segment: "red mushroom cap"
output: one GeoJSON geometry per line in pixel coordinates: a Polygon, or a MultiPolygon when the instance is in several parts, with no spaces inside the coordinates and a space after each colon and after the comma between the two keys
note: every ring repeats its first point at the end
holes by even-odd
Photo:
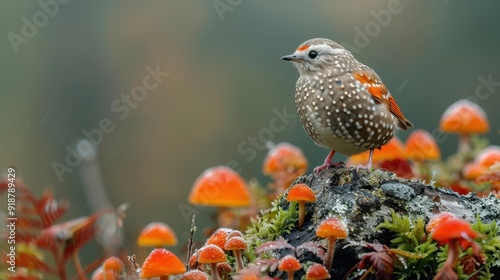
{"type": "Polygon", "coordinates": [[[312,202],[316,201],[316,197],[313,191],[310,187],[306,185],[301,183],[302,184],[297,184],[291,187],[291,188],[288,192],[287,197],[287,201],[292,202],[304,201],[305,202],[312,202]]]}
{"type": "Polygon", "coordinates": [[[263,169],[263,174],[270,175],[279,172],[293,172],[297,171],[302,174],[306,172],[308,166],[308,162],[306,158],[302,152],[299,148],[291,144],[283,142],[272,147],[269,151],[264,160],[263,169]]]}
{"type": "Polygon", "coordinates": [[[330,279],[331,277],[327,269],[321,264],[313,264],[313,265],[309,267],[306,273],[306,279],[309,280],[313,280],[330,279]]]}
{"type": "Polygon", "coordinates": [[[450,133],[464,134],[481,133],[486,133],[489,129],[489,123],[487,119],[486,114],[483,109],[476,104],[466,99],[463,99],[456,102],[446,109],[441,118],[440,125],[439,125],[442,131],[450,133]]]}
{"type": "Polygon", "coordinates": [[[144,247],[149,246],[154,247],[173,246],[177,245],[177,238],[175,233],[167,224],[160,222],[152,222],[145,227],[141,232],[138,237],[137,242],[138,246],[144,247]]]}
{"type": "Polygon", "coordinates": [[[154,249],[148,256],[141,267],[140,278],[150,278],[155,277],[172,275],[184,273],[186,269],[184,265],[177,256],[176,256],[171,252],[165,249],[154,249]]]}
{"type": "Polygon", "coordinates": [[[247,244],[245,240],[241,237],[236,236],[229,239],[228,240],[225,245],[225,250],[246,250],[247,248],[247,244]]]}
{"type": "Polygon", "coordinates": [[[206,264],[224,262],[226,261],[226,257],[223,250],[219,247],[215,245],[211,244],[210,245],[206,245],[201,248],[198,253],[198,262],[202,264],[206,264]]]}
{"type": "Polygon", "coordinates": [[[405,155],[407,159],[419,161],[428,160],[438,160],[440,157],[440,150],[435,140],[430,133],[426,131],[421,129],[417,129],[412,132],[406,140],[405,155]]]}
{"type": "Polygon", "coordinates": [[[467,221],[458,218],[454,219],[445,220],[436,226],[432,232],[432,238],[440,243],[446,243],[452,240],[457,239],[461,241],[462,247],[467,248],[470,246],[474,239],[479,238],[480,234],[473,230],[470,223],[467,221]]]}
{"type": "Polygon", "coordinates": [[[234,171],[228,167],[224,166],[218,166],[206,170],[198,177],[193,186],[188,199],[191,204],[227,207],[245,207],[250,205],[251,200],[250,193],[246,184],[242,178],[234,171]]]}
{"type": "Polygon", "coordinates": [[[203,272],[199,270],[189,270],[191,271],[187,272],[182,276],[181,280],[209,280],[209,279],[208,275],[203,272]]]}
{"type": "Polygon", "coordinates": [[[223,250],[225,250],[225,247],[224,247],[228,239],[228,231],[230,231],[229,229],[223,228],[219,228],[208,238],[205,244],[207,245],[212,244],[217,246],[223,250]]]}
{"type": "Polygon", "coordinates": [[[291,255],[287,255],[280,260],[278,264],[278,269],[281,271],[288,271],[286,272],[293,271],[291,272],[296,271],[302,268],[301,264],[300,263],[295,257],[291,255]]]}
{"type": "Polygon", "coordinates": [[[324,220],[324,221],[320,223],[316,230],[316,235],[321,238],[328,238],[343,239],[347,237],[348,231],[344,221],[343,221],[336,217],[331,217],[324,220]]]}
{"type": "Polygon", "coordinates": [[[457,219],[457,217],[453,214],[449,212],[441,212],[430,219],[425,228],[428,233],[432,232],[435,228],[436,226],[445,221],[453,219],[457,219]]]}
{"type": "Polygon", "coordinates": [[[112,256],[110,257],[104,261],[102,266],[104,270],[111,270],[117,272],[123,271],[125,267],[123,263],[119,258],[112,256]]]}
{"type": "MultiPolygon", "coordinates": [[[[395,136],[386,144],[379,149],[376,149],[373,154],[372,163],[379,163],[390,160],[401,159],[405,158],[404,150],[404,146],[402,142],[395,136]]],[[[368,160],[369,155],[369,151],[367,151],[350,157],[348,164],[351,165],[365,164],[368,160]]]]}

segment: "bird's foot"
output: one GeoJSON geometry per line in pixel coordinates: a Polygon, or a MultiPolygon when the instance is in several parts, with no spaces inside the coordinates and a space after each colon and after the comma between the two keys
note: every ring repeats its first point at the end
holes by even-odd
{"type": "Polygon", "coordinates": [[[369,153],[369,157],[368,162],[366,165],[361,165],[361,164],[356,167],[356,172],[359,172],[360,169],[370,170],[372,167],[372,160],[374,151],[372,148],[369,153]]]}
{"type": "Polygon", "coordinates": [[[338,168],[345,167],[345,163],[341,162],[334,163],[330,161],[325,161],[322,165],[318,166],[313,170],[315,174],[318,174],[324,170],[329,168],[331,167],[338,168]]]}
{"type": "Polygon", "coordinates": [[[366,164],[368,165],[363,165],[361,164],[356,167],[356,172],[359,172],[360,169],[365,170],[370,170],[372,167],[371,163],[366,164]]]}

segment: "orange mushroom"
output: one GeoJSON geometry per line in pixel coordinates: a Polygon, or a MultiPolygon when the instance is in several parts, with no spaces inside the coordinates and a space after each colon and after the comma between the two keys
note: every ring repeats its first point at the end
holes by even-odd
{"type": "Polygon", "coordinates": [[[463,174],[464,178],[469,180],[473,180],[477,178],[487,171],[489,167],[490,167],[496,163],[500,163],[500,147],[495,145],[491,145],[482,150],[476,157],[473,163],[468,164],[464,167],[463,174]]]}
{"type": "Polygon", "coordinates": [[[94,271],[91,277],[91,280],[115,280],[119,279],[119,275],[118,275],[112,270],[104,270],[102,266],[101,266],[94,271]]]}
{"type": "Polygon", "coordinates": [[[244,268],[243,262],[242,260],[241,251],[247,249],[247,244],[245,240],[241,237],[237,236],[234,236],[227,241],[225,245],[225,250],[231,250],[233,253],[236,260],[237,268],[236,272],[244,268]]]}
{"type": "Polygon", "coordinates": [[[208,275],[203,272],[199,270],[192,270],[190,271],[185,273],[181,278],[181,280],[209,280],[209,279],[208,275]]]}
{"type": "Polygon", "coordinates": [[[228,238],[236,237],[234,236],[243,237],[243,233],[242,235],[241,231],[237,230],[233,230],[229,233],[228,238]]]}
{"type": "Polygon", "coordinates": [[[229,275],[233,270],[230,264],[226,262],[222,262],[217,264],[217,269],[219,277],[220,277],[223,279],[229,279],[229,275]]]}
{"type": "Polygon", "coordinates": [[[441,118],[439,127],[443,132],[458,134],[460,135],[459,148],[459,152],[467,152],[469,149],[469,139],[471,134],[483,134],[489,132],[489,123],[486,114],[483,109],[476,104],[466,99],[461,99],[446,109],[441,118]]]}
{"type": "Polygon", "coordinates": [[[175,233],[167,224],[160,222],[153,222],[144,227],[144,228],[139,235],[137,242],[138,246],[143,247],[154,247],[159,248],[167,246],[173,246],[177,245],[177,238],[175,233]]]}
{"type": "Polygon", "coordinates": [[[211,245],[206,245],[202,247],[199,251],[198,256],[198,262],[201,264],[209,264],[210,266],[211,275],[213,280],[220,280],[218,273],[217,264],[221,262],[226,262],[226,257],[223,250],[216,245],[210,244],[211,245]]]}
{"type": "Polygon", "coordinates": [[[188,199],[190,203],[197,205],[215,206],[224,207],[245,207],[250,205],[251,200],[249,191],[247,186],[243,179],[234,171],[228,167],[224,166],[217,166],[206,170],[198,177],[193,186],[188,199]]]}
{"type": "Polygon", "coordinates": [[[305,202],[316,202],[316,197],[312,189],[308,186],[304,184],[295,184],[288,192],[287,197],[287,201],[292,202],[298,202],[299,208],[298,228],[300,229],[304,221],[305,215],[305,202]]]}
{"type": "Polygon", "coordinates": [[[152,251],[148,256],[142,265],[139,277],[142,278],[149,278],[158,277],[163,280],[167,280],[169,275],[174,275],[184,273],[186,269],[184,265],[178,257],[174,254],[166,249],[161,249],[157,248],[152,251]]]}
{"type": "Polygon", "coordinates": [[[500,190],[500,162],[497,162],[491,166],[478,177],[475,179],[476,183],[490,183],[492,188],[492,189],[497,191],[500,190]]]}
{"type": "Polygon", "coordinates": [[[432,232],[432,238],[441,244],[447,243],[448,247],[448,255],[444,264],[434,278],[435,279],[458,279],[458,276],[454,269],[457,265],[460,253],[460,246],[465,249],[472,247],[474,255],[479,255],[480,250],[480,246],[472,240],[480,237],[480,234],[473,230],[470,223],[464,220],[456,218],[456,219],[441,220],[443,221],[435,226],[432,232]]]}
{"type": "Polygon", "coordinates": [[[306,273],[306,280],[315,280],[330,279],[331,277],[327,269],[323,265],[319,264],[312,264],[308,269],[306,273]]]}
{"type": "MultiPolygon", "coordinates": [[[[405,159],[404,149],[404,145],[397,137],[393,137],[390,141],[379,149],[374,151],[372,161],[372,163],[380,163],[388,160],[401,159],[405,159]]],[[[351,156],[349,159],[348,165],[358,165],[366,163],[368,160],[369,155],[369,151],[366,151],[357,155],[351,156]]]]}
{"type": "Polygon", "coordinates": [[[263,174],[271,176],[274,180],[276,184],[276,189],[278,194],[282,194],[296,178],[306,172],[308,167],[308,162],[301,149],[289,143],[283,142],[271,147],[264,160],[263,167],[263,174]]]}
{"type": "Polygon", "coordinates": [[[335,248],[335,243],[336,239],[344,239],[348,236],[348,231],[346,226],[344,222],[340,219],[335,217],[331,217],[326,219],[317,227],[316,231],[316,235],[321,238],[325,238],[328,239],[328,245],[326,254],[326,258],[324,262],[325,267],[329,270],[331,269],[335,248]]]}
{"type": "Polygon", "coordinates": [[[287,255],[280,260],[278,264],[278,269],[281,271],[286,271],[288,274],[288,278],[289,280],[293,280],[294,278],[293,276],[295,271],[296,271],[302,268],[301,264],[300,263],[295,257],[291,255],[287,255]]]}
{"type": "Polygon", "coordinates": [[[429,233],[431,233],[436,227],[438,225],[445,221],[453,219],[457,219],[457,218],[454,214],[449,212],[444,211],[440,213],[431,218],[427,224],[425,230],[429,233]]]}
{"type": "Polygon", "coordinates": [[[205,244],[208,245],[212,244],[217,246],[223,250],[225,250],[225,245],[228,239],[228,233],[230,230],[231,229],[223,228],[219,228],[208,238],[205,244]]]}
{"type": "Polygon", "coordinates": [[[435,140],[430,133],[426,131],[421,129],[417,129],[412,132],[409,136],[406,141],[405,150],[405,157],[408,159],[420,162],[426,160],[438,160],[440,157],[440,150],[435,140]]]}

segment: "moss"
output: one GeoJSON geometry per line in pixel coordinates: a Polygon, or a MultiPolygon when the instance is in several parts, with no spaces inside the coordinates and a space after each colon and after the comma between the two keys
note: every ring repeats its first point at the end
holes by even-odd
{"type": "MultiPolygon", "coordinates": [[[[420,217],[413,219],[406,215],[401,215],[392,211],[391,218],[386,218],[382,223],[377,226],[377,230],[382,229],[388,230],[393,236],[390,247],[396,249],[423,256],[419,258],[408,258],[405,265],[396,267],[396,274],[399,279],[407,279],[411,277],[429,277],[433,271],[438,270],[444,263],[448,255],[447,246],[440,246],[425,233],[425,221],[420,217]]],[[[479,240],[481,251],[484,255],[485,263],[472,272],[478,274],[480,279],[492,279],[493,275],[491,272],[491,267],[500,267],[500,231],[496,223],[484,224],[478,216],[472,228],[482,234],[483,238],[479,240]]],[[[459,264],[456,269],[460,279],[466,279],[472,274],[464,272],[464,264],[459,264]]],[[[467,257],[474,258],[470,248],[467,250],[463,250],[460,256],[460,260],[467,260],[467,257]]]]}

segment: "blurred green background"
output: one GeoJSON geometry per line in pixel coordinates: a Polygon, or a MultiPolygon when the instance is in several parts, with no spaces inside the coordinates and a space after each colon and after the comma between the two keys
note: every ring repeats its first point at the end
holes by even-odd
{"type": "MultiPolygon", "coordinates": [[[[193,182],[202,171],[211,166],[231,163],[246,179],[257,176],[264,185],[269,181],[261,175],[261,162],[267,151],[262,147],[266,140],[276,142],[287,141],[303,149],[312,166],[321,164],[328,151],[314,145],[303,130],[295,113],[293,97],[297,72],[291,64],[280,60],[281,56],[291,53],[303,41],[316,37],[326,37],[348,46],[358,59],[376,70],[391,91],[405,115],[416,127],[434,131],[444,110],[458,99],[467,98],[479,104],[487,113],[491,123],[490,141],[499,144],[500,92],[500,24],[498,17],[500,2],[430,1],[284,1],[244,1],[240,0],[194,1],[40,1],[2,1],[0,9],[1,48],[0,89],[0,169],[15,166],[18,173],[39,195],[44,188],[51,187],[59,198],[67,198],[73,205],[65,219],[88,214],[107,203],[98,192],[90,196],[85,187],[90,185],[99,190],[102,184],[111,204],[131,203],[125,222],[125,244],[132,253],[138,230],[151,221],[165,221],[177,232],[181,244],[173,250],[179,253],[190,227],[179,209],[187,205],[186,198],[193,182]],[[68,149],[76,149],[77,142],[85,137],[82,131],[95,131],[103,120],[114,129],[103,132],[94,161],[77,164],[58,176],[54,170],[54,163],[66,164],[68,149]],[[130,106],[121,97],[136,91],[148,74],[148,67],[170,74],[130,106]],[[284,112],[294,116],[282,117],[279,130],[271,130],[270,121],[284,112]]],[[[450,136],[439,143],[445,157],[456,150],[458,137],[450,136]]],[[[212,224],[208,218],[212,208],[199,210],[199,227],[212,224]]],[[[409,132],[400,132],[399,137],[404,140],[409,132]]]]}

